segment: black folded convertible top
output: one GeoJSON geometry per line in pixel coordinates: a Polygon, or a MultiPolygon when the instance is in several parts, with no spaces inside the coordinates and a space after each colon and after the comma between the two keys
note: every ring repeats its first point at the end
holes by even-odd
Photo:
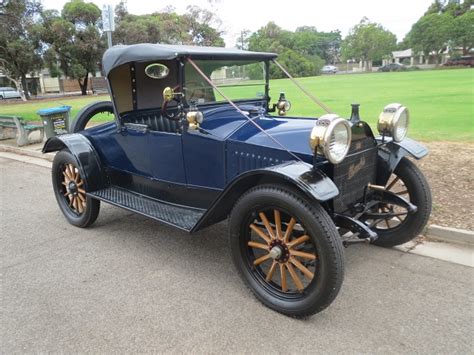
{"type": "Polygon", "coordinates": [[[238,59],[259,60],[272,59],[277,57],[276,53],[255,52],[218,47],[210,47],[182,45],[156,44],[142,43],[144,44],[124,45],[114,46],[106,51],[103,57],[103,68],[106,75],[114,68],[123,64],[131,62],[138,62],[158,60],[169,60],[182,57],[189,57],[193,59],[238,59]]]}

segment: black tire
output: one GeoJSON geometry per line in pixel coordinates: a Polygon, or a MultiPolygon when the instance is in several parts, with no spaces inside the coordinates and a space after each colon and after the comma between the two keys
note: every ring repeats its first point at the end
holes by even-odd
{"type": "MultiPolygon", "coordinates": [[[[234,206],[229,219],[229,230],[231,251],[234,263],[242,279],[262,303],[272,309],[284,314],[295,317],[303,317],[312,315],[321,311],[330,305],[337,295],[342,285],[344,274],[344,254],[342,242],[334,224],[324,209],[318,203],[310,203],[303,197],[289,189],[279,186],[261,185],[250,190],[241,197],[234,206]],[[299,267],[288,262],[293,270],[299,272],[307,285],[294,292],[284,289],[281,269],[288,273],[288,280],[295,285],[294,279],[289,266],[282,266],[284,260],[274,259],[269,269],[276,263],[276,268],[281,272],[276,276],[280,281],[280,285],[270,277],[270,281],[265,280],[271,270],[266,275],[263,271],[263,262],[258,266],[254,266],[257,261],[257,257],[253,252],[270,253],[271,247],[266,250],[253,249],[249,245],[253,236],[249,226],[255,222],[258,211],[266,211],[274,209],[281,211],[281,226],[289,229],[289,217],[294,215],[296,223],[294,228],[300,227],[302,231],[295,239],[289,238],[287,254],[288,260],[295,256],[291,255],[297,248],[314,251],[315,261],[303,262],[307,268],[315,267],[313,277],[308,281],[299,267]],[[289,251],[291,242],[301,237],[301,233],[310,237],[305,243],[289,251]],[[313,267],[308,265],[314,263],[313,267]]],[[[276,217],[274,217],[273,224],[276,233],[276,217]]],[[[277,243],[274,238],[271,243],[277,243]]],[[[281,235],[287,232],[281,231],[281,235]]]]}
{"type": "Polygon", "coordinates": [[[77,159],[67,150],[65,149],[58,152],[54,159],[52,167],[52,181],[54,193],[60,209],[69,223],[79,227],[87,227],[94,223],[98,216],[100,208],[100,201],[92,198],[80,192],[84,188],[85,179],[79,174],[77,159]],[[75,190],[68,190],[66,181],[78,181],[75,191],[78,193],[67,193],[75,190]],[[75,167],[74,173],[77,178],[73,180],[66,176],[72,172],[71,166],[75,167]],[[77,204],[73,203],[77,198],[77,204]]]}
{"type": "Polygon", "coordinates": [[[404,157],[395,169],[394,173],[404,184],[408,193],[408,198],[410,202],[417,206],[418,209],[416,213],[407,215],[405,219],[393,228],[374,228],[380,237],[373,243],[380,246],[390,247],[403,244],[415,238],[422,232],[428,221],[431,213],[432,201],[431,192],[427,181],[423,174],[415,164],[410,160],[404,157]]]}
{"type": "Polygon", "coordinates": [[[103,112],[114,114],[112,102],[110,101],[98,101],[100,102],[95,102],[88,105],[84,107],[79,111],[74,120],[71,124],[70,131],[71,133],[75,133],[81,131],[85,129],[87,124],[91,118],[100,113],[105,113],[103,112]]]}

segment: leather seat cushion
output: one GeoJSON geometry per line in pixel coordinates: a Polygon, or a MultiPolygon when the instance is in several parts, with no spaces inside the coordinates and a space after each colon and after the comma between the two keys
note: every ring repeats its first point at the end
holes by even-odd
{"type": "Polygon", "coordinates": [[[129,123],[143,124],[148,126],[150,130],[155,131],[160,131],[165,132],[174,133],[178,132],[179,128],[177,121],[170,120],[162,116],[161,110],[148,110],[146,111],[137,111],[129,112],[121,116],[124,122],[129,123]]]}

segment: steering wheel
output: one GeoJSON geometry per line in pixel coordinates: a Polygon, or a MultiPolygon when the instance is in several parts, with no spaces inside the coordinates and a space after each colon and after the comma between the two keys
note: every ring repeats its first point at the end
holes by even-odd
{"type": "Polygon", "coordinates": [[[182,93],[176,91],[181,87],[178,85],[173,88],[167,86],[163,91],[163,102],[161,112],[164,117],[170,120],[177,121],[181,120],[181,115],[182,113],[180,107],[182,93]],[[172,114],[168,112],[168,105],[171,101],[175,101],[177,104],[177,112],[172,114]]]}

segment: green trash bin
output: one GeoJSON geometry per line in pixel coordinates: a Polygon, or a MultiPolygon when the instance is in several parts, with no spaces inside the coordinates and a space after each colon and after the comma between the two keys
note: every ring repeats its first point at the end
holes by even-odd
{"type": "Polygon", "coordinates": [[[59,107],[42,109],[37,112],[41,117],[47,139],[59,135],[68,133],[69,125],[69,118],[70,114],[71,106],[61,106],[59,107]]]}

